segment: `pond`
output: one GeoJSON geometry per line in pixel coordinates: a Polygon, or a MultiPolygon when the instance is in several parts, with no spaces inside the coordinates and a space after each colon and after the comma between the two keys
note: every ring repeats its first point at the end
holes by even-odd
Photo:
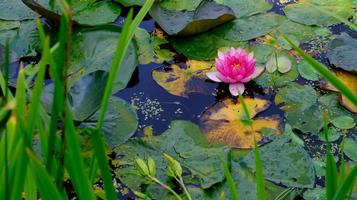
{"type": "MultiPolygon", "coordinates": [[[[120,199],[235,199],[229,179],[230,175],[241,199],[255,199],[264,193],[267,199],[328,199],[329,184],[326,180],[327,152],[331,150],[333,159],[345,175],[353,174],[357,157],[357,108],[355,102],[332,81],[312,63],[316,59],[323,68],[339,79],[355,97],[357,89],[357,2],[353,0],[266,0],[199,0],[187,1],[164,0],[155,2],[146,16],[134,33],[113,84],[113,90],[103,122],[103,132],[112,175],[115,179],[120,199]],[[262,172],[262,185],[258,186],[260,169],[262,172]],[[300,52],[301,48],[306,54],[307,58],[300,52]],[[261,168],[256,156],[260,156],[261,168]],[[229,169],[223,168],[226,163],[229,169]]],[[[66,104],[74,122],[74,127],[80,138],[85,169],[89,171],[96,165],[100,166],[90,155],[95,155],[90,139],[94,127],[99,125],[101,114],[101,104],[116,48],[118,36],[123,37],[128,15],[134,7],[134,16],[138,16],[141,7],[145,1],[124,0],[104,1],[72,2],[73,28],[69,47],[63,55],[69,60],[57,61],[58,66],[64,66],[66,104]]],[[[5,49],[6,41],[10,37],[10,52],[9,85],[14,93],[19,89],[19,72],[23,65],[29,102],[34,90],[34,81],[40,72],[40,60],[46,55],[37,30],[35,20],[37,15],[23,4],[0,0],[0,9],[14,9],[14,13],[8,12],[0,13],[0,62],[6,75],[5,49]]],[[[40,15],[46,33],[51,40],[51,52],[56,59],[62,46],[56,41],[62,39],[59,31],[60,7],[51,7],[48,1],[23,1],[40,15]]],[[[50,117],[56,104],[56,84],[53,78],[54,71],[48,67],[45,74],[42,94],[39,99],[41,115],[50,117]]],[[[73,179],[64,175],[67,196],[76,197],[78,192],[73,179]]],[[[34,149],[38,156],[47,154],[40,133],[36,133],[34,149]]],[[[105,198],[102,181],[91,171],[96,182],[95,187],[97,197],[105,198]]],[[[350,199],[357,198],[357,189],[354,178],[351,184],[350,199]]],[[[68,125],[59,119],[57,126],[58,132],[68,125]]],[[[47,62],[49,67],[56,62],[47,62]]]]}

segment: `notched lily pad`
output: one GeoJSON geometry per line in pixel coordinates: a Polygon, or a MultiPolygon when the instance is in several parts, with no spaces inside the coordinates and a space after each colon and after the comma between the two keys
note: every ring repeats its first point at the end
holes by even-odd
{"type": "Polygon", "coordinates": [[[273,5],[264,0],[214,0],[217,2],[228,6],[233,9],[233,10],[236,14],[236,15],[240,17],[253,15],[258,13],[262,13],[267,11],[271,9],[273,6],[273,5]]]}
{"type": "Polygon", "coordinates": [[[171,94],[184,97],[188,97],[189,94],[193,93],[197,93],[210,94],[216,86],[211,85],[205,82],[206,78],[206,73],[210,71],[212,68],[213,63],[211,62],[197,61],[193,60],[189,60],[186,64],[186,68],[184,68],[174,64],[169,67],[155,69],[152,73],[153,78],[157,83],[171,94]]]}
{"type": "Polygon", "coordinates": [[[270,102],[266,100],[255,98],[256,99],[249,98],[245,98],[245,102],[247,105],[250,116],[252,119],[252,124],[250,125],[244,122],[245,116],[242,104],[233,100],[229,99],[219,102],[207,109],[202,115],[200,119],[200,126],[207,139],[212,143],[224,143],[233,148],[252,148],[254,145],[254,138],[258,142],[263,139],[261,128],[267,128],[275,130],[275,134],[281,134],[280,122],[279,118],[275,116],[260,118],[253,118],[259,113],[265,110],[270,106],[270,102]]]}
{"type": "Polygon", "coordinates": [[[150,14],[153,18],[160,26],[164,31],[170,35],[191,35],[204,32],[235,18],[233,11],[228,7],[214,2],[210,0],[206,0],[199,5],[195,11],[174,11],[168,10],[160,6],[158,2],[154,4],[150,11],[150,14]]]}
{"type": "MultiPolygon", "coordinates": [[[[134,135],[138,125],[138,118],[136,113],[133,107],[129,103],[124,100],[117,97],[112,97],[109,102],[107,111],[105,115],[103,127],[103,131],[106,142],[112,148],[124,143],[125,142],[134,135]]],[[[98,111],[82,123],[81,122],[81,126],[97,126],[98,117],[100,112],[98,111]]]]}
{"type": "Polygon", "coordinates": [[[336,39],[332,40],[329,45],[327,51],[327,56],[329,59],[330,63],[334,65],[339,68],[355,73],[357,73],[357,61],[356,57],[357,47],[357,40],[345,33],[342,33],[342,34],[336,37],[336,39]]]}
{"type": "Polygon", "coordinates": [[[311,25],[328,26],[334,24],[341,22],[332,16],[321,11],[322,10],[333,13],[333,14],[345,19],[349,18],[353,13],[352,4],[353,0],[304,0],[297,3],[288,4],[284,9],[284,11],[288,18],[294,21],[302,24],[311,25]],[[319,9],[315,8],[318,7],[319,9]]]}
{"type": "MultiPolygon", "coordinates": [[[[264,178],[278,184],[282,184],[288,187],[307,188],[311,188],[314,186],[315,178],[315,173],[312,159],[303,147],[291,141],[287,135],[283,135],[277,138],[272,142],[264,146],[260,147],[261,157],[263,168],[264,174],[264,178]]],[[[255,170],[255,160],[254,151],[251,151],[244,160],[244,161],[249,167],[255,170]]]]}
{"type": "MultiPolygon", "coordinates": [[[[120,12],[120,7],[116,4],[110,0],[88,0],[84,1],[74,1],[71,6],[72,10],[74,23],[78,24],[95,26],[96,25],[100,25],[109,23],[113,22],[119,16],[120,12]]],[[[23,0],[24,3],[33,10],[38,13],[42,16],[46,17],[49,19],[58,21],[60,19],[59,12],[57,8],[52,9],[47,0],[41,0],[37,1],[33,0],[23,0]]]]}

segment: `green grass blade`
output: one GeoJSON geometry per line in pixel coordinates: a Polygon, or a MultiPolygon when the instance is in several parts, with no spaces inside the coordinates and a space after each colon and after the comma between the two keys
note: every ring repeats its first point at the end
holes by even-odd
{"type": "Polygon", "coordinates": [[[38,159],[34,153],[32,153],[28,148],[26,152],[28,154],[27,155],[30,159],[30,164],[31,170],[36,178],[36,182],[38,186],[39,191],[43,200],[62,200],[61,194],[57,189],[52,178],[47,172],[42,163],[38,159]]]}
{"type": "Polygon", "coordinates": [[[67,108],[66,112],[66,116],[65,120],[66,126],[65,135],[65,139],[67,150],[66,148],[65,164],[78,195],[79,199],[87,199],[85,200],[95,199],[95,196],[87,175],[84,166],[84,162],[81,153],[80,142],[77,134],[76,133],[75,129],[71,115],[71,113],[67,108]]]}
{"type": "Polygon", "coordinates": [[[325,66],[317,61],[307,54],[300,48],[291,41],[285,34],[281,33],[281,34],[285,39],[293,48],[293,49],[297,51],[301,57],[305,59],[319,74],[330,83],[338,90],[350,100],[353,104],[357,106],[357,95],[347,87],[325,66]]]}
{"type": "Polygon", "coordinates": [[[326,173],[325,177],[326,191],[327,200],[332,200],[337,189],[338,177],[337,166],[334,158],[331,152],[331,145],[328,139],[328,121],[327,117],[324,117],[324,126],[323,131],[327,142],[326,143],[326,173]]]}
{"type": "Polygon", "coordinates": [[[260,200],[264,200],[268,199],[266,197],[264,180],[263,167],[260,155],[260,151],[258,146],[257,145],[255,141],[255,146],[254,150],[255,156],[256,174],[256,178],[257,194],[257,199],[260,200]]]}
{"type": "Polygon", "coordinates": [[[221,161],[223,165],[224,169],[224,171],[227,183],[231,193],[232,199],[233,200],[240,200],[237,188],[230,171],[227,163],[222,159],[221,161]]]}
{"type": "Polygon", "coordinates": [[[350,173],[346,178],[342,185],[339,187],[335,194],[333,199],[336,200],[340,200],[344,199],[348,196],[350,192],[353,188],[356,182],[357,174],[357,166],[354,166],[354,167],[350,173]]]}

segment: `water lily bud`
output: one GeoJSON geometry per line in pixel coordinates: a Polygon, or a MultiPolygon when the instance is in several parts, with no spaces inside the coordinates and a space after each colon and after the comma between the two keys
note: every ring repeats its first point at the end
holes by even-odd
{"type": "Polygon", "coordinates": [[[148,166],[146,164],[144,160],[139,158],[138,158],[135,160],[137,168],[142,176],[146,176],[150,175],[148,166]]]}
{"type": "Polygon", "coordinates": [[[150,157],[148,159],[148,164],[149,174],[154,177],[157,175],[155,174],[157,174],[155,161],[150,157]]]}
{"type": "Polygon", "coordinates": [[[165,159],[168,163],[169,166],[168,171],[168,175],[171,176],[176,177],[174,176],[178,177],[182,176],[182,171],[183,171],[181,166],[179,162],[178,162],[168,155],[164,153],[164,155],[163,153],[165,159]]]}

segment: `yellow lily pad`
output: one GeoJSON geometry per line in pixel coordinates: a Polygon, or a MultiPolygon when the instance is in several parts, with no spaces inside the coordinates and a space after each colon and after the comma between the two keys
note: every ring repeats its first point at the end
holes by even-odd
{"type": "Polygon", "coordinates": [[[191,93],[212,93],[213,89],[210,84],[207,84],[206,79],[206,73],[212,70],[213,62],[199,61],[193,60],[189,60],[184,67],[179,66],[175,64],[168,67],[162,67],[155,69],[152,73],[153,78],[160,86],[166,90],[171,94],[178,96],[187,97],[191,93]]]}
{"type": "Polygon", "coordinates": [[[279,117],[276,116],[255,118],[257,114],[265,110],[270,106],[270,102],[266,100],[257,98],[250,98],[246,97],[245,102],[252,121],[252,123],[248,124],[243,121],[245,115],[244,114],[243,107],[240,102],[230,99],[219,102],[206,110],[202,115],[200,121],[200,127],[210,143],[223,143],[232,148],[241,148],[245,149],[254,147],[254,138],[258,143],[264,138],[260,129],[266,128],[275,130],[276,135],[281,133],[279,117]]]}
{"type": "MultiPolygon", "coordinates": [[[[333,70],[334,74],[343,82],[346,87],[353,91],[357,94],[357,75],[345,71],[339,70],[333,70]]],[[[355,105],[343,95],[341,93],[339,96],[339,100],[340,104],[346,108],[348,110],[354,113],[357,113],[357,106],[355,105]]],[[[322,88],[328,90],[332,91],[339,92],[334,86],[327,82],[325,82],[322,84],[322,88]]]]}

